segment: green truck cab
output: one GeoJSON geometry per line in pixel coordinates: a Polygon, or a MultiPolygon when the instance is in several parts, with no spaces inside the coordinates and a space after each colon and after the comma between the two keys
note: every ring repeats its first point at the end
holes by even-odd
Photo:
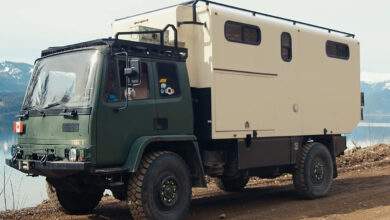
{"type": "MultiPolygon", "coordinates": [[[[294,187],[304,198],[316,198],[324,196],[329,192],[333,179],[337,177],[336,157],[346,150],[346,138],[339,133],[333,133],[325,128],[317,133],[282,135],[260,137],[264,130],[252,129],[248,121],[244,122],[239,137],[235,134],[228,138],[216,138],[213,133],[214,125],[212,100],[215,95],[215,87],[191,87],[187,66],[188,50],[179,46],[176,26],[169,24],[163,30],[130,32],[118,32],[114,38],[102,39],[60,47],[53,47],[43,51],[41,57],[36,61],[33,72],[18,119],[14,124],[14,132],[18,134],[18,141],[11,149],[12,159],[5,160],[8,165],[29,175],[46,177],[49,198],[55,200],[69,213],[84,213],[92,211],[99,203],[105,189],[111,190],[115,198],[127,202],[134,219],[185,219],[190,206],[193,187],[207,187],[206,175],[215,178],[220,189],[229,192],[242,191],[252,176],[263,178],[274,178],[286,173],[293,174],[294,187]],[[136,35],[159,34],[160,44],[138,42],[121,39],[120,35],[136,35]],[[174,39],[173,47],[165,44],[164,35],[169,28],[173,31],[174,39]]],[[[178,25],[206,25],[197,21],[195,16],[193,21],[183,22],[178,25]]],[[[223,70],[230,73],[245,74],[255,74],[252,72],[241,72],[237,70],[223,70]]],[[[258,117],[268,117],[260,112],[258,117]]],[[[291,109],[298,113],[298,106],[291,109]]],[[[197,0],[193,5],[195,13],[197,0]]],[[[237,115],[242,116],[238,109],[237,115]]],[[[258,94],[248,94],[254,97],[258,94]]]]}
{"type": "Polygon", "coordinates": [[[193,129],[193,114],[191,94],[186,66],[187,50],[182,48],[149,44],[112,39],[102,39],[63,47],[50,48],[42,52],[42,57],[36,61],[34,69],[18,121],[14,123],[14,130],[18,135],[18,143],[11,148],[12,159],[6,161],[8,165],[28,174],[46,176],[51,189],[55,189],[62,206],[69,212],[81,212],[93,209],[100,200],[103,190],[107,188],[111,189],[116,197],[124,199],[130,175],[138,170],[143,156],[161,152],[168,157],[181,155],[179,162],[188,161],[193,169],[188,168],[192,175],[188,180],[198,186],[205,186],[199,151],[193,129]],[[175,154],[164,152],[175,145],[175,154]]]}

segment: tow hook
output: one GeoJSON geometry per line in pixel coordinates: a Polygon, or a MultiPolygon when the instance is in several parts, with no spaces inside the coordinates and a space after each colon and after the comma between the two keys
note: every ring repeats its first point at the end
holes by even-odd
{"type": "Polygon", "coordinates": [[[11,157],[12,155],[11,161],[14,162],[18,159],[17,158],[21,157],[23,153],[23,152],[20,148],[19,146],[14,146],[16,145],[12,146],[11,151],[11,157]]]}
{"type": "Polygon", "coordinates": [[[47,160],[48,156],[47,152],[46,154],[44,154],[40,161],[42,165],[46,165],[47,160]]]}

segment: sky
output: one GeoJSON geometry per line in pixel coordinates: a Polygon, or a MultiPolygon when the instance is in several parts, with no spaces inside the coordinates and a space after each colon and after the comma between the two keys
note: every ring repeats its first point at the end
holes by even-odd
{"type": "MultiPolygon", "coordinates": [[[[143,0],[115,0],[111,1],[95,0],[6,0],[1,0],[0,21],[0,60],[4,60],[31,63],[40,56],[40,51],[50,46],[62,45],[111,36],[111,22],[118,18],[182,2],[178,0],[143,0]]],[[[361,43],[361,67],[363,72],[382,73],[390,73],[390,24],[390,1],[386,0],[365,1],[339,0],[316,1],[310,0],[297,0],[293,1],[279,0],[242,0],[238,1],[230,0],[219,0],[220,2],[254,10],[333,28],[357,34],[357,38],[361,43]]]]}

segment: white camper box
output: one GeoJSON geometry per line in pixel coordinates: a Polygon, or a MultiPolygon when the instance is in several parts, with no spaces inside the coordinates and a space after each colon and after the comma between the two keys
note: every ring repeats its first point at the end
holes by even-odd
{"type": "MultiPolygon", "coordinates": [[[[189,56],[187,62],[191,87],[196,88],[211,88],[212,124],[212,139],[243,138],[255,131],[261,137],[303,136],[329,134],[342,134],[351,133],[361,119],[360,80],[360,49],[359,42],[351,37],[291,23],[268,17],[211,4],[197,7],[197,20],[205,25],[186,24],[178,26],[178,22],[193,20],[192,5],[179,5],[152,12],[116,20],[112,25],[113,33],[130,31],[139,26],[161,29],[168,24],[173,24],[177,27],[180,45],[189,49],[189,56]],[[242,37],[234,35],[240,25],[245,26],[259,28],[259,42],[249,44],[229,41],[227,37],[235,39],[242,37]],[[282,47],[282,33],[288,33],[291,37],[291,50],[282,47]],[[290,55],[289,59],[282,60],[282,52],[290,55]]],[[[173,41],[173,35],[171,31],[169,40],[173,41]]],[[[253,33],[248,38],[253,41],[253,33]]]]}

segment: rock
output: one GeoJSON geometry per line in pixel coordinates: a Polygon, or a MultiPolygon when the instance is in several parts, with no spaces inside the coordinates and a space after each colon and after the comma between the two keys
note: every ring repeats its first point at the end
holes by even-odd
{"type": "Polygon", "coordinates": [[[225,213],[221,213],[223,214],[219,215],[219,219],[225,219],[226,218],[226,214],[225,213]]]}

